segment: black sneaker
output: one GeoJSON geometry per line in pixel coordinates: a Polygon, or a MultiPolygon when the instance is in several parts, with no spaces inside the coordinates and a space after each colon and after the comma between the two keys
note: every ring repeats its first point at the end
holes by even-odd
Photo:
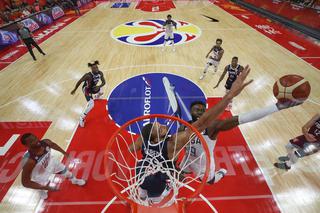
{"type": "Polygon", "coordinates": [[[278,163],[274,163],[274,165],[275,167],[280,169],[287,170],[287,171],[291,169],[291,167],[287,166],[286,162],[276,162],[278,163]]]}
{"type": "Polygon", "coordinates": [[[288,161],[289,161],[289,157],[287,156],[280,156],[278,159],[278,160],[283,162],[288,161]]]}

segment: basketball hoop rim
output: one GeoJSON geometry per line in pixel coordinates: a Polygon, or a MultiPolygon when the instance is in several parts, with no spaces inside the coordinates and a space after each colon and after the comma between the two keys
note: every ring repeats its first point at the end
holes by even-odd
{"type": "Polygon", "coordinates": [[[172,116],[164,114],[150,114],[152,115],[148,115],[140,116],[130,120],[121,126],[118,130],[114,132],[108,142],[104,156],[104,164],[106,169],[105,174],[107,178],[107,181],[113,192],[117,197],[127,202],[132,206],[134,206],[138,205],[138,204],[123,195],[124,192],[118,191],[113,182],[111,177],[112,173],[107,165],[109,160],[108,157],[109,150],[110,150],[116,136],[127,127],[133,123],[134,123],[140,120],[155,118],[161,118],[168,119],[179,122],[185,126],[190,128],[196,135],[201,141],[206,157],[206,169],[200,185],[187,199],[191,199],[197,197],[200,193],[205,185],[206,185],[210,170],[210,163],[211,165],[210,159],[211,161],[210,156],[209,149],[205,140],[202,134],[191,124],[177,117],[172,116]]]}

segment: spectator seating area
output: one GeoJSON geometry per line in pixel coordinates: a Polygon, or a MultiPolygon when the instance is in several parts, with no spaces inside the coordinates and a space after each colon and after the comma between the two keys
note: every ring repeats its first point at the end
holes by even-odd
{"type": "Polygon", "coordinates": [[[64,9],[72,9],[77,8],[79,3],[78,0],[1,0],[0,3],[0,26],[2,26],[15,21],[19,19],[27,17],[34,13],[53,7],[57,5],[64,9]]]}

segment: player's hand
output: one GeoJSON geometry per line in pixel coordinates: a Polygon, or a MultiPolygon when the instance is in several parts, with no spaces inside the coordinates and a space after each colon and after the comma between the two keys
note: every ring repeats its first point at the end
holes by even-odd
{"type": "Polygon", "coordinates": [[[227,95],[231,96],[231,98],[235,97],[240,94],[243,89],[251,83],[253,82],[253,79],[250,80],[246,82],[245,81],[249,74],[251,69],[250,68],[248,64],[244,69],[239,75],[237,78],[237,79],[233,84],[230,91],[227,95]]]}
{"type": "Polygon", "coordinates": [[[220,85],[216,85],[216,86],[212,88],[214,89],[218,88],[218,86],[220,85]]]}
{"type": "Polygon", "coordinates": [[[279,100],[276,104],[277,108],[280,110],[285,109],[296,106],[300,105],[304,102],[300,101],[289,101],[291,100],[284,102],[279,102],[279,100]]]}
{"type": "Polygon", "coordinates": [[[73,95],[75,94],[75,90],[72,90],[70,94],[73,95]]]}
{"type": "Polygon", "coordinates": [[[317,140],[314,135],[313,135],[309,133],[305,133],[304,135],[308,142],[316,142],[317,140]]]}

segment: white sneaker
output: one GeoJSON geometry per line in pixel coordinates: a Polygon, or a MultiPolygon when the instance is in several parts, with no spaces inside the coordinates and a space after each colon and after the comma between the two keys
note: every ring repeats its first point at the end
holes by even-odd
{"type": "Polygon", "coordinates": [[[40,190],[39,195],[40,193],[40,199],[46,200],[48,197],[48,192],[45,190],[40,190]]]}
{"type": "Polygon", "coordinates": [[[71,183],[75,185],[82,186],[86,184],[86,181],[82,179],[73,179],[72,178],[71,183]]]}
{"type": "Polygon", "coordinates": [[[81,117],[80,118],[79,123],[80,127],[84,127],[85,123],[85,119],[81,117]]]}
{"type": "Polygon", "coordinates": [[[202,80],[204,77],[204,75],[201,75],[199,79],[202,80]]]}
{"type": "Polygon", "coordinates": [[[219,181],[227,174],[227,170],[222,168],[223,169],[221,169],[216,172],[215,173],[215,179],[214,183],[220,182],[219,181]]]}

